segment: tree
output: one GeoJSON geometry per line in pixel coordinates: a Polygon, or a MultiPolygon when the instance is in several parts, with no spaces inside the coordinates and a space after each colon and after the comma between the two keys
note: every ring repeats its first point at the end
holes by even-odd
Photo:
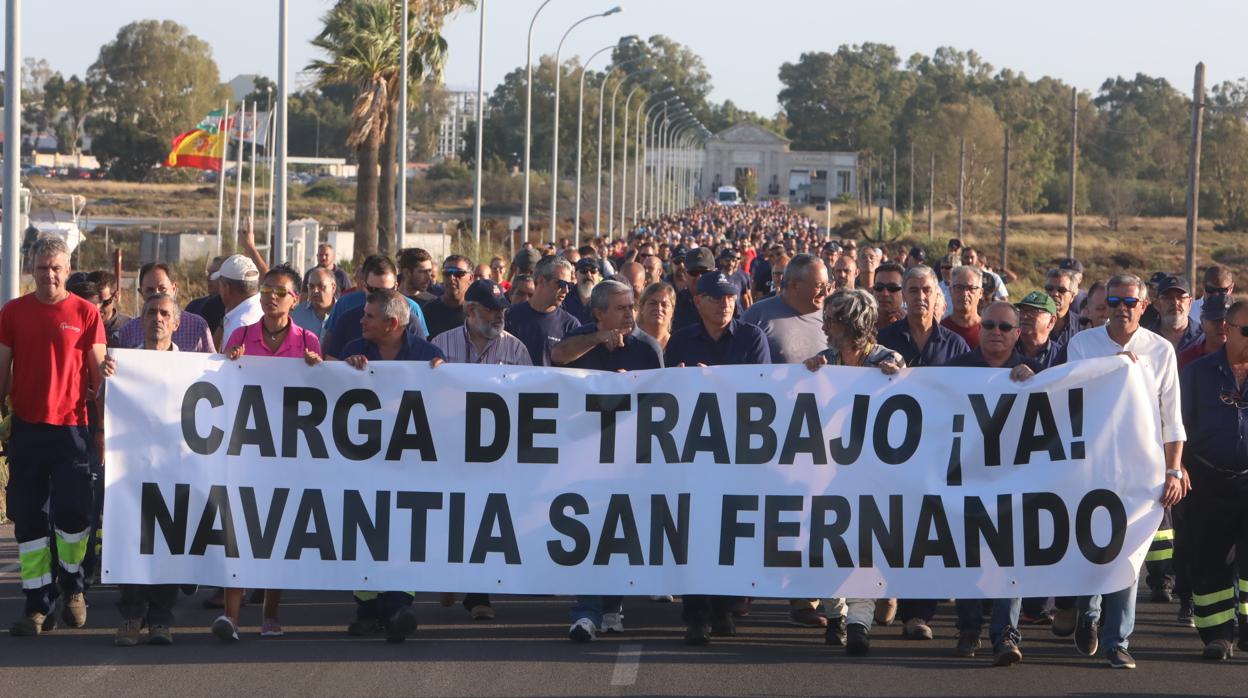
{"type": "MultiPolygon", "coordinates": [[[[311,43],[326,54],[327,58],[312,61],[308,68],[317,73],[320,86],[349,85],[354,89],[351,124],[346,143],[355,150],[359,169],[354,230],[356,235],[355,258],[357,264],[378,250],[379,192],[393,190],[393,164],[382,167],[380,160],[396,112],[401,44],[401,4],[396,0],[340,0],[323,18],[324,28],[311,43]]],[[[408,75],[420,80],[438,65],[445,50],[445,42],[440,35],[442,12],[464,4],[455,0],[428,0],[414,3],[412,10],[415,18],[408,75]]]]}
{"type": "Polygon", "coordinates": [[[44,109],[48,116],[49,121],[58,127],[58,142],[63,153],[67,148],[70,153],[76,155],[81,151],[80,144],[87,117],[96,107],[98,96],[95,85],[80,79],[74,74],[67,82],[58,73],[46,82],[44,94],[44,109]]]}
{"type": "Polygon", "coordinates": [[[612,64],[619,65],[626,61],[635,61],[628,64],[627,70],[631,72],[649,71],[639,79],[647,93],[654,94],[665,88],[672,88],[674,96],[679,97],[695,116],[704,122],[709,119],[711,108],[708,97],[712,89],[711,77],[701,57],[686,46],[663,35],[651,36],[645,43],[621,40],[616,49],[612,53],[612,64]]]}
{"type": "Polygon", "coordinates": [[[222,83],[209,45],[175,22],[146,20],[122,26],[114,40],[103,46],[96,61],[89,69],[87,79],[105,113],[90,121],[87,128],[96,134],[92,152],[117,166],[115,175],[141,179],[165,155],[174,136],[193,127],[210,111],[224,101],[228,90],[222,83]]]}

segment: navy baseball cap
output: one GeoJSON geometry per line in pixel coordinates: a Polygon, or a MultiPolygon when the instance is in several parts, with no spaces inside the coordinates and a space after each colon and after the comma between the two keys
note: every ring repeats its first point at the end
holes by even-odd
{"type": "Polygon", "coordinates": [[[1184,276],[1172,275],[1164,278],[1158,283],[1156,294],[1160,296],[1168,291],[1178,289],[1185,295],[1191,295],[1191,288],[1187,280],[1184,276]]]}
{"type": "Polygon", "coordinates": [[[1161,271],[1156,272],[1148,279],[1147,284],[1155,286],[1159,284],[1170,275],[1168,273],[1161,271]]]}
{"type": "Polygon", "coordinates": [[[578,272],[585,271],[599,271],[599,267],[596,259],[592,257],[582,257],[577,262],[574,269],[578,272]]]}
{"type": "Polygon", "coordinates": [[[506,295],[498,284],[488,279],[481,279],[471,284],[465,294],[464,302],[474,302],[494,311],[506,309],[510,304],[506,295]]]}
{"type": "Polygon", "coordinates": [[[1225,320],[1229,309],[1234,301],[1226,294],[1209,294],[1204,297],[1201,308],[1201,321],[1208,320],[1218,321],[1225,320]]]}
{"type": "Polygon", "coordinates": [[[723,274],[718,272],[711,274],[703,274],[698,280],[696,286],[696,294],[718,298],[730,296],[737,297],[741,290],[723,274]]]}

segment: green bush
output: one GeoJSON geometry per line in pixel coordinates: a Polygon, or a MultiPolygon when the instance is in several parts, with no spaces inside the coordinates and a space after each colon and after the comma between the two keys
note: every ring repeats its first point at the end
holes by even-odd
{"type": "Polygon", "coordinates": [[[351,203],[354,199],[354,195],[347,187],[341,186],[330,179],[324,179],[307,187],[301,195],[305,198],[311,198],[340,203],[351,203]]]}

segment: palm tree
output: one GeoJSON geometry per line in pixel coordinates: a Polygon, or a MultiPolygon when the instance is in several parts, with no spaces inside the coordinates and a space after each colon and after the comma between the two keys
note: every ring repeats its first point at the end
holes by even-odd
{"type": "MultiPolygon", "coordinates": [[[[317,73],[319,85],[348,84],[356,88],[347,145],[356,151],[358,170],[355,219],[355,260],[357,264],[378,250],[379,196],[388,196],[389,208],[393,213],[394,164],[392,155],[381,168],[382,144],[392,138],[398,98],[399,63],[401,55],[401,0],[340,0],[323,18],[324,28],[311,44],[325,52],[327,58],[312,61],[307,68],[317,73]]],[[[447,44],[440,34],[442,21],[448,13],[470,3],[463,0],[413,0],[409,3],[412,14],[412,45],[409,51],[409,79],[416,82],[439,74],[447,44]]],[[[388,229],[393,230],[392,217],[388,229]]]]}

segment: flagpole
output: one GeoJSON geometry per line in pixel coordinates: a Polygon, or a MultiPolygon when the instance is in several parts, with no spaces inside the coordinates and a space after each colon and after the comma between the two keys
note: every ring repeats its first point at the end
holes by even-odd
{"type": "Polygon", "coordinates": [[[279,0],[279,36],[276,123],[274,151],[277,158],[276,170],[274,174],[275,204],[274,250],[272,257],[275,263],[283,263],[287,261],[286,235],[287,201],[287,110],[289,89],[288,76],[288,32],[289,0],[279,0]]]}
{"type": "Polygon", "coordinates": [[[274,153],[273,147],[275,122],[273,112],[272,91],[269,87],[269,104],[266,134],[266,152],[268,156],[268,174],[269,178],[266,217],[266,243],[269,247],[269,259],[274,260],[274,252],[272,247],[273,237],[274,153]]]}
{"type": "Polygon", "coordinates": [[[256,165],[258,133],[258,102],[252,104],[251,138],[252,138],[250,158],[250,190],[249,213],[249,220],[253,221],[253,231],[254,229],[256,185],[256,165]]]}
{"type": "Polygon", "coordinates": [[[226,125],[229,112],[229,101],[227,98],[218,125],[217,138],[222,139],[222,150],[217,178],[219,187],[217,223],[217,254],[221,255],[222,250],[224,208],[225,174],[229,145],[226,125]]]}
{"type": "Polygon", "coordinates": [[[245,121],[246,107],[246,101],[241,104],[237,130],[238,144],[235,181],[236,189],[234,207],[234,235],[241,227],[242,183],[242,172],[244,148],[243,143],[243,126],[245,121]]]}
{"type": "Polygon", "coordinates": [[[7,134],[3,167],[3,238],[0,244],[3,261],[3,282],[0,286],[0,302],[8,302],[20,296],[21,267],[20,263],[21,225],[19,218],[20,200],[21,100],[21,0],[8,0],[6,10],[5,88],[4,97],[4,127],[7,134]]]}

